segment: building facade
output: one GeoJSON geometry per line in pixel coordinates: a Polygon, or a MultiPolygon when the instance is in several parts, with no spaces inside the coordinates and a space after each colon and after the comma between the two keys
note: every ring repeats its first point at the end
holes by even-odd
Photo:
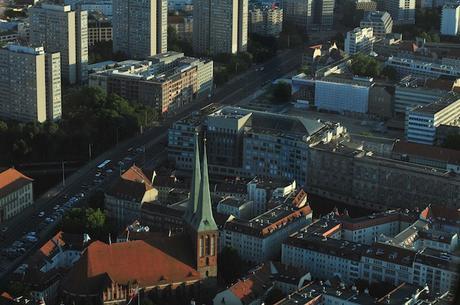
{"type": "Polygon", "coordinates": [[[453,36],[458,36],[460,29],[460,4],[445,4],[442,9],[441,24],[441,28],[440,30],[442,35],[453,36]]]}
{"type": "Polygon", "coordinates": [[[395,24],[415,24],[415,18],[416,0],[386,0],[381,2],[385,3],[384,4],[385,10],[389,12],[395,24]]]}
{"type": "Polygon", "coordinates": [[[325,30],[331,29],[334,21],[334,14],[335,0],[283,0],[281,3],[281,8],[283,9],[285,22],[290,22],[302,29],[306,32],[310,31],[325,30]]]}
{"type": "Polygon", "coordinates": [[[275,6],[270,7],[254,8],[249,11],[249,32],[255,34],[268,37],[274,37],[278,38],[282,31],[283,21],[283,9],[275,6]]]}
{"type": "Polygon", "coordinates": [[[60,52],[61,72],[62,80],[72,84],[79,82],[83,83],[87,81],[88,75],[88,35],[87,12],[79,10],[72,10],[70,5],[62,5],[47,4],[43,3],[29,9],[30,17],[30,44],[36,46],[43,46],[47,53],[60,52]]]}
{"type": "Polygon", "coordinates": [[[243,52],[247,50],[248,34],[248,0],[217,0],[215,1],[203,0],[194,1],[193,20],[193,47],[195,52],[199,54],[210,54],[214,55],[223,53],[232,54],[239,52],[243,52]]]}
{"type": "Polygon", "coordinates": [[[30,178],[24,175],[13,168],[0,172],[0,224],[12,218],[20,213],[25,209],[33,204],[33,179],[30,178]]]}
{"type": "Polygon", "coordinates": [[[32,48],[15,45],[8,45],[0,50],[0,66],[3,72],[0,76],[0,84],[3,93],[0,99],[0,116],[24,122],[43,122],[47,120],[53,120],[61,118],[61,85],[60,58],[59,53],[45,53],[43,47],[36,48],[32,48]]]}
{"type": "Polygon", "coordinates": [[[167,51],[167,0],[113,0],[113,48],[114,52],[121,52],[131,58],[138,59],[143,59],[158,54],[163,53],[167,51]]]}
{"type": "Polygon", "coordinates": [[[366,12],[363,18],[360,23],[360,27],[363,28],[371,27],[373,30],[373,35],[378,39],[384,38],[386,34],[392,33],[393,21],[389,13],[385,11],[370,11],[366,12]]]}
{"type": "Polygon", "coordinates": [[[359,53],[368,54],[373,51],[373,46],[375,39],[373,32],[373,27],[369,27],[365,28],[356,28],[351,31],[348,31],[345,40],[344,45],[344,51],[350,55],[354,55],[359,53]]]}
{"type": "Polygon", "coordinates": [[[97,14],[90,14],[88,18],[88,43],[89,47],[93,46],[98,43],[103,42],[107,42],[112,41],[113,37],[112,30],[112,26],[111,22],[108,18],[103,15],[97,14]]]}

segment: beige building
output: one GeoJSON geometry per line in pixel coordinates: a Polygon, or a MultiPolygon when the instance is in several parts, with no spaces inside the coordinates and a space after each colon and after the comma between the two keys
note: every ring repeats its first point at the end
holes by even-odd
{"type": "Polygon", "coordinates": [[[160,54],[143,61],[131,60],[120,62],[113,66],[90,75],[89,85],[102,87],[107,93],[115,93],[129,100],[138,102],[149,105],[157,109],[161,113],[165,115],[169,112],[173,112],[190,102],[195,98],[197,94],[212,89],[213,81],[213,62],[208,60],[204,60],[188,57],[184,57],[183,53],[171,52],[160,54]]]}
{"type": "Polygon", "coordinates": [[[45,54],[43,47],[32,48],[15,45],[8,45],[0,50],[0,90],[2,93],[0,96],[0,116],[3,117],[25,122],[43,122],[48,119],[53,120],[61,117],[61,92],[60,69],[60,62],[59,53],[45,54]]]}
{"type": "Polygon", "coordinates": [[[193,47],[195,52],[201,54],[209,54],[232,53],[243,52],[247,50],[248,36],[248,0],[216,0],[212,1],[204,0],[198,0],[194,2],[193,19],[193,47]]]}
{"type": "Polygon", "coordinates": [[[125,53],[128,57],[137,59],[146,58],[167,51],[167,0],[113,0],[113,51],[125,53]]]}
{"type": "Polygon", "coordinates": [[[27,207],[33,204],[33,179],[29,178],[13,168],[0,172],[0,224],[8,220],[17,215],[27,207]]]}
{"type": "Polygon", "coordinates": [[[263,36],[269,36],[278,37],[282,30],[283,18],[283,10],[277,7],[265,7],[261,8],[254,8],[249,11],[249,32],[263,36]]]}
{"type": "Polygon", "coordinates": [[[36,46],[42,45],[47,53],[60,52],[61,60],[61,70],[62,80],[72,84],[79,82],[86,82],[88,71],[88,42],[87,11],[72,10],[70,5],[61,5],[47,4],[43,3],[29,9],[30,33],[30,44],[36,46]]]}

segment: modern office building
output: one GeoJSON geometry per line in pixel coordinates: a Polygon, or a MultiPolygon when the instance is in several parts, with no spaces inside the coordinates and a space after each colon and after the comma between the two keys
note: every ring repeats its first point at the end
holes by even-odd
{"type": "Polygon", "coordinates": [[[315,81],[315,104],[318,109],[333,111],[341,113],[350,112],[367,113],[368,109],[369,94],[371,87],[375,84],[372,78],[355,77],[351,78],[332,75],[315,81]]]}
{"type": "Polygon", "coordinates": [[[407,141],[421,144],[434,145],[436,142],[436,128],[441,125],[447,125],[460,126],[460,95],[455,93],[451,92],[432,103],[422,106],[418,106],[412,109],[408,110],[406,117],[406,137],[407,141]]]}
{"type": "Polygon", "coordinates": [[[59,52],[61,60],[61,72],[62,80],[70,84],[87,81],[88,67],[88,41],[87,12],[79,10],[72,10],[70,5],[59,5],[42,3],[35,6],[29,9],[30,35],[30,44],[33,46],[43,46],[46,53],[52,53],[59,52]]]}
{"type": "Polygon", "coordinates": [[[99,86],[108,93],[115,93],[129,100],[138,102],[149,105],[158,110],[160,114],[166,115],[179,109],[184,105],[193,101],[198,93],[208,92],[212,89],[213,77],[213,62],[208,60],[204,60],[188,57],[184,57],[183,53],[171,52],[167,52],[152,57],[148,60],[139,61],[137,60],[129,60],[110,65],[90,75],[89,86],[99,86]]]}
{"type": "Polygon", "coordinates": [[[328,122],[321,122],[304,118],[243,109],[235,107],[225,107],[221,109],[206,109],[201,113],[194,113],[185,118],[174,123],[168,134],[168,159],[175,164],[176,169],[182,171],[189,170],[191,166],[191,149],[193,141],[193,134],[197,132],[205,134],[209,145],[209,169],[212,174],[224,176],[235,176],[252,178],[256,176],[269,179],[294,180],[301,186],[306,180],[307,171],[305,162],[308,158],[309,146],[320,141],[329,141],[334,138],[342,136],[346,131],[341,125],[328,122]]]}
{"type": "Polygon", "coordinates": [[[386,0],[381,2],[383,3],[385,10],[389,12],[393,20],[394,24],[400,25],[401,24],[415,24],[415,20],[416,0],[386,0]]]}
{"type": "Polygon", "coordinates": [[[373,30],[373,35],[378,39],[384,38],[386,34],[392,33],[393,21],[389,13],[385,11],[370,11],[366,12],[363,18],[360,23],[360,27],[363,28],[371,27],[373,30]]]}
{"type": "Polygon", "coordinates": [[[373,50],[373,45],[375,41],[375,38],[373,34],[373,27],[361,28],[357,27],[351,31],[348,31],[345,39],[344,46],[344,51],[350,55],[354,55],[360,53],[365,54],[370,54],[373,50]]]}
{"type": "Polygon", "coordinates": [[[427,105],[436,101],[447,94],[450,91],[454,90],[460,86],[460,80],[434,79],[428,79],[417,77],[409,76],[404,77],[395,87],[394,102],[394,114],[405,115],[407,110],[419,106],[427,105]]]}
{"type": "Polygon", "coordinates": [[[24,122],[43,122],[47,120],[53,120],[61,118],[61,97],[60,58],[59,53],[54,53],[46,54],[43,47],[32,48],[16,45],[8,45],[0,50],[0,65],[2,73],[0,75],[0,86],[2,93],[0,97],[0,116],[6,118],[24,122]]]}
{"type": "Polygon", "coordinates": [[[282,31],[283,21],[283,9],[276,6],[266,6],[262,7],[256,7],[250,10],[249,11],[249,32],[255,34],[268,37],[278,37],[282,31]]]}
{"type": "Polygon", "coordinates": [[[143,59],[158,54],[163,53],[167,51],[167,0],[113,0],[113,17],[112,21],[113,27],[113,51],[123,53],[130,58],[139,59],[143,59]]]}
{"type": "Polygon", "coordinates": [[[0,224],[1,224],[15,216],[25,209],[33,204],[33,179],[30,178],[24,175],[13,168],[11,168],[4,171],[0,172],[0,224]]]}
{"type": "Polygon", "coordinates": [[[248,0],[195,0],[193,4],[194,5],[193,14],[193,48],[196,53],[201,54],[214,54],[228,53],[233,54],[239,52],[243,52],[247,50],[248,36],[248,0]]]}
{"type": "Polygon", "coordinates": [[[441,27],[440,31],[442,35],[453,36],[458,36],[460,29],[460,6],[457,2],[457,4],[447,4],[443,6],[442,11],[441,23],[441,27]]]}
{"type": "Polygon", "coordinates": [[[301,28],[306,32],[320,30],[328,30],[332,28],[334,14],[335,0],[281,0],[281,7],[284,13],[284,21],[289,22],[301,28]]]}

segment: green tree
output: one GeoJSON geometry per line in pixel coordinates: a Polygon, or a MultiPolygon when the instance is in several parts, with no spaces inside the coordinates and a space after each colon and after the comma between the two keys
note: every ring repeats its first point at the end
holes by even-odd
{"type": "Polygon", "coordinates": [[[376,59],[372,57],[360,53],[354,56],[352,60],[351,68],[354,75],[373,77],[378,77],[382,70],[382,64],[376,59]]]}
{"type": "Polygon", "coordinates": [[[277,84],[273,85],[273,89],[272,89],[274,101],[280,103],[285,103],[290,101],[292,93],[290,84],[289,84],[285,82],[278,82],[277,84]]]}
{"type": "Polygon", "coordinates": [[[242,260],[238,253],[234,248],[228,247],[224,247],[219,255],[219,261],[225,263],[219,264],[218,273],[219,280],[226,285],[228,285],[234,282],[243,275],[245,268],[245,264],[242,260]]]}

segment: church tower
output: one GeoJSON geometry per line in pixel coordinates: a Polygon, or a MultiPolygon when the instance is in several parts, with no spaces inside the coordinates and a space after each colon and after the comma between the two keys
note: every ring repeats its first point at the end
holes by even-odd
{"type": "Polygon", "coordinates": [[[217,276],[217,260],[218,238],[218,229],[213,217],[211,199],[209,185],[208,168],[206,150],[206,143],[204,143],[202,164],[200,169],[199,146],[198,139],[198,135],[195,135],[195,141],[192,184],[191,189],[190,199],[187,210],[184,217],[189,227],[190,233],[195,251],[195,267],[203,278],[212,278],[217,276]]]}

